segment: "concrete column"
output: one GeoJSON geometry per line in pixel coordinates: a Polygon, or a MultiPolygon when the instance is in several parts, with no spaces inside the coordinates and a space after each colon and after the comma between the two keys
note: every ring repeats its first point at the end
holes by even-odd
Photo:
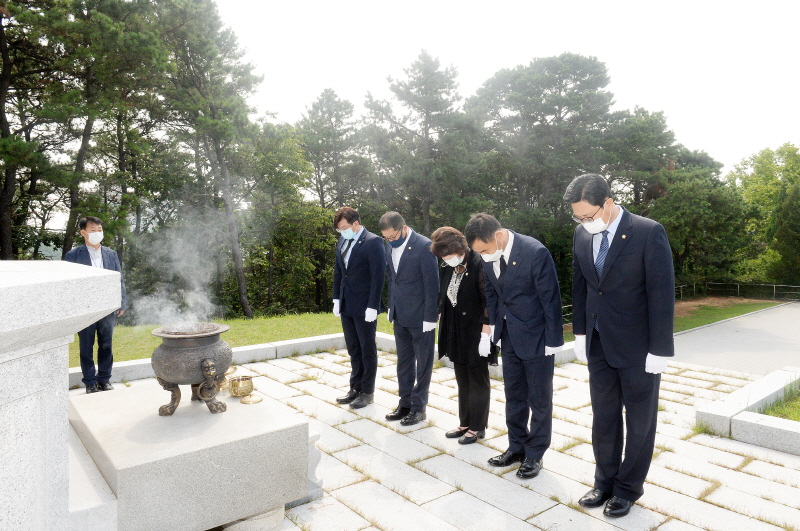
{"type": "Polygon", "coordinates": [[[120,307],[120,273],[59,261],[0,261],[0,455],[4,456],[0,471],[0,529],[39,531],[45,529],[58,531],[69,529],[68,428],[68,345],[75,333],[120,307]]]}

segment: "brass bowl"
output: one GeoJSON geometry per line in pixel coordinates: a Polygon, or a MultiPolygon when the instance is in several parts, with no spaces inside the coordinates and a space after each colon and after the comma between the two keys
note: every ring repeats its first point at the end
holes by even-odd
{"type": "Polygon", "coordinates": [[[251,394],[254,389],[251,376],[240,376],[236,377],[230,378],[229,383],[229,391],[232,396],[241,397],[240,403],[249,404],[254,404],[262,401],[261,396],[255,396],[251,394]]]}
{"type": "Polygon", "coordinates": [[[253,390],[252,376],[239,376],[237,377],[233,377],[229,379],[229,391],[232,396],[239,397],[243,397],[251,394],[253,390]]]}

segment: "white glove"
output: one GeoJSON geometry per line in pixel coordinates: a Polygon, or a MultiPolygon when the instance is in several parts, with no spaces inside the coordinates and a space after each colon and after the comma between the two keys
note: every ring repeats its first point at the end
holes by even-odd
{"type": "Polygon", "coordinates": [[[387,322],[388,320],[391,324],[391,318],[390,314],[391,312],[390,308],[387,312],[386,317],[387,315],[387,322]]]}
{"type": "Polygon", "coordinates": [[[586,335],[576,335],[574,345],[574,352],[578,360],[585,363],[587,362],[586,345],[586,335]]]}
{"type": "Polygon", "coordinates": [[[647,355],[645,368],[646,372],[655,374],[659,374],[667,369],[667,358],[665,357],[653,355],[649,353],[647,355]]]}
{"type": "Polygon", "coordinates": [[[436,326],[436,322],[427,322],[423,321],[423,333],[435,330],[436,326]]]}
{"type": "Polygon", "coordinates": [[[368,322],[374,322],[377,318],[377,309],[367,308],[365,314],[365,321],[368,322]]]}
{"type": "Polygon", "coordinates": [[[333,299],[333,312],[334,316],[339,317],[340,315],[340,301],[337,299],[333,299]]]}
{"type": "Polygon", "coordinates": [[[490,342],[489,335],[485,333],[481,333],[481,337],[480,342],[478,348],[478,352],[480,356],[484,357],[488,357],[490,353],[490,342]]]}
{"type": "Polygon", "coordinates": [[[560,352],[563,348],[562,346],[556,347],[550,347],[546,346],[545,349],[545,355],[548,356],[553,355],[558,352],[560,352]]]}

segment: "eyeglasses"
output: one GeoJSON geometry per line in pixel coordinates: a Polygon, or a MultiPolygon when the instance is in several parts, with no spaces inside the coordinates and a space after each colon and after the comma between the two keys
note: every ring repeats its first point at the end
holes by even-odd
{"type": "Polygon", "coordinates": [[[392,242],[393,241],[397,241],[400,237],[402,234],[402,228],[397,231],[397,234],[391,237],[385,237],[386,241],[392,242]]]}
{"type": "Polygon", "coordinates": [[[593,221],[596,214],[603,208],[602,204],[592,216],[583,217],[571,216],[572,220],[576,222],[581,224],[593,221]]]}
{"type": "Polygon", "coordinates": [[[349,227],[344,229],[336,228],[335,230],[340,234],[341,234],[348,230],[352,229],[352,226],[349,227]]]}

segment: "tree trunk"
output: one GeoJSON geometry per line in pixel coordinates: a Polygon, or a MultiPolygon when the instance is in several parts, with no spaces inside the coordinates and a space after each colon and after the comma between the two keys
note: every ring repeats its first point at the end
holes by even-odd
{"type": "MultiPolygon", "coordinates": [[[[2,186],[0,190],[0,259],[7,260],[13,259],[14,255],[12,242],[13,204],[14,193],[16,186],[16,176],[17,170],[15,166],[9,165],[4,168],[2,186]]],[[[5,22],[1,20],[7,15],[3,14],[0,18],[0,55],[2,59],[2,69],[0,69],[0,137],[5,140],[12,135],[6,113],[6,105],[10,87],[12,64],[5,32],[5,22]]]]}
{"type": "Polygon", "coordinates": [[[234,213],[234,209],[230,177],[223,155],[219,139],[212,138],[216,159],[216,163],[219,169],[219,173],[221,177],[221,188],[225,210],[226,223],[228,228],[229,239],[233,255],[235,272],[237,279],[239,299],[243,311],[246,317],[252,319],[253,313],[249,303],[247,292],[246,278],[244,272],[243,257],[239,241],[239,236],[234,213]]]}
{"type": "Polygon", "coordinates": [[[79,196],[80,184],[85,168],[85,162],[94,123],[94,117],[90,115],[87,119],[82,135],[80,147],[77,154],[73,179],[70,188],[69,200],[70,212],[65,232],[65,237],[62,252],[62,260],[72,248],[74,244],[74,231],[77,225],[78,218],[80,214],[80,200],[79,196]]]}

